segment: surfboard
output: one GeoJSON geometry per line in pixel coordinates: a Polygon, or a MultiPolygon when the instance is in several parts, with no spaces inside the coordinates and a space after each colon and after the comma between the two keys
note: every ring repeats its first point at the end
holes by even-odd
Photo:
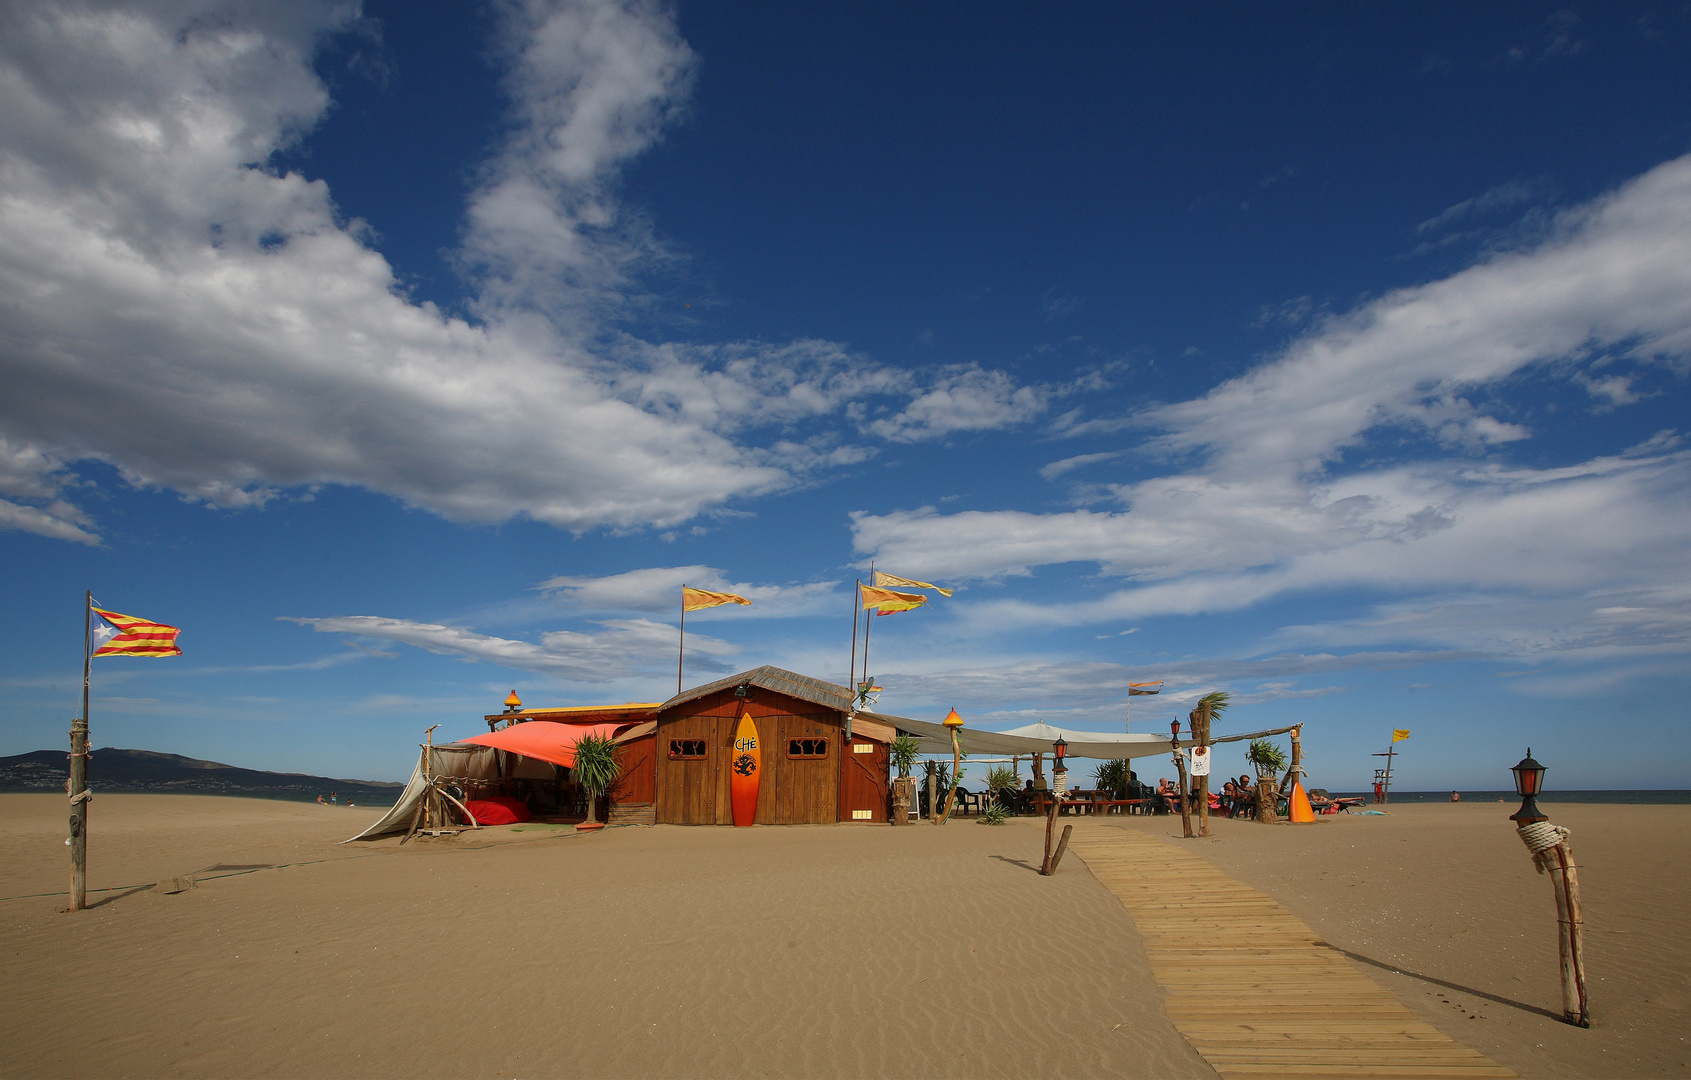
{"type": "Polygon", "coordinates": [[[739,720],[729,759],[730,773],[729,783],[734,826],[752,826],[755,822],[761,777],[761,750],[757,728],[749,713],[744,710],[739,720]]]}

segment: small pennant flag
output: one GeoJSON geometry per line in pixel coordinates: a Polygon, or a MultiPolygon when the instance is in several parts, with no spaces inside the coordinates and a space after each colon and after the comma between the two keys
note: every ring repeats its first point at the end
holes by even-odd
{"type": "Polygon", "coordinates": [[[99,643],[91,656],[142,656],[157,657],[181,655],[181,649],[175,644],[180,628],[93,607],[96,623],[93,633],[94,640],[99,643]]]}
{"type": "Polygon", "coordinates": [[[1410,729],[1394,729],[1392,741],[1394,743],[1408,739],[1410,736],[1410,729]]]}
{"type": "Polygon", "coordinates": [[[714,592],[683,586],[683,611],[693,611],[731,603],[750,606],[751,601],[739,595],[725,592],[714,592]]]}
{"type": "Polygon", "coordinates": [[[950,598],[953,594],[954,590],[943,588],[936,585],[885,573],[880,571],[875,571],[873,577],[873,586],[891,586],[926,589],[933,589],[945,597],[950,598]]]}
{"type": "Polygon", "coordinates": [[[1129,683],[1129,696],[1155,695],[1160,693],[1160,689],[1163,684],[1162,681],[1143,683],[1129,683]]]}
{"type": "Polygon", "coordinates": [[[862,586],[863,610],[877,609],[877,615],[882,615],[911,610],[927,603],[929,597],[923,594],[898,592],[869,586],[862,586]]]}

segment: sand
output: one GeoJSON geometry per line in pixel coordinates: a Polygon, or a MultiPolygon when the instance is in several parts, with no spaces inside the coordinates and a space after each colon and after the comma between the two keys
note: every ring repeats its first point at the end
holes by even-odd
{"type": "MultiPolygon", "coordinates": [[[[0,1076],[889,1076],[1214,1076],[1170,1025],[1130,917],[1075,857],[1050,880],[1036,875],[1041,823],[755,828],[496,829],[460,838],[336,846],[378,811],[193,796],[101,795],[92,807],[90,886],[134,886],[198,875],[197,888],[168,895],[160,888],[92,893],[88,912],[62,911],[66,872],[63,796],[0,794],[0,1076]]],[[[1691,807],[1552,806],[1552,819],[1571,828],[1585,888],[1594,1028],[1579,1032],[1544,1015],[1558,1008],[1551,895],[1496,805],[1404,806],[1385,818],[1331,818],[1303,828],[1216,820],[1212,839],[1186,843],[1232,875],[1282,901],[1432,1024],[1526,1076],[1686,1076],[1687,934],[1681,913],[1691,907],[1691,807]]],[[[1167,835],[1179,819],[1129,817],[1110,824],[1167,835]]]]}
{"type": "MultiPolygon", "coordinates": [[[[1562,1023],[1555,912],[1550,880],[1537,874],[1508,817],[1518,803],[1388,805],[1389,817],[1337,815],[1304,827],[1212,818],[1209,840],[1178,841],[1232,876],[1273,896],[1337,947],[1363,962],[1377,979],[1429,1023],[1526,1077],[1666,1077],[1691,1075],[1691,807],[1546,803],[1540,805],[1552,822],[1569,828],[1584,901],[1586,958],[1593,1025],[1584,1031],[1562,1023]]],[[[1127,818],[1123,826],[1179,838],[1179,817],[1127,818]]]]}

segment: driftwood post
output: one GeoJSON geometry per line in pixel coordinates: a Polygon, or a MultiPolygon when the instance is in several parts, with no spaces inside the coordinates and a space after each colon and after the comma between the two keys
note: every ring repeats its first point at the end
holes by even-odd
{"type": "Polygon", "coordinates": [[[436,792],[432,770],[432,733],[439,725],[430,726],[425,732],[426,742],[424,748],[424,776],[427,786],[424,798],[425,810],[425,830],[443,827],[439,798],[436,792]]]}
{"type": "Polygon", "coordinates": [[[1521,824],[1518,834],[1531,853],[1538,872],[1551,876],[1557,911],[1563,1018],[1566,1022],[1584,1028],[1590,1025],[1583,954],[1582,932],[1583,924],[1577,869],[1568,840],[1570,830],[1542,821],[1521,824]]]}
{"type": "Polygon", "coordinates": [[[1192,838],[1193,834],[1190,816],[1190,805],[1188,797],[1188,781],[1184,763],[1184,757],[1178,746],[1178,737],[1179,725],[1177,720],[1171,723],[1171,744],[1174,748],[1172,756],[1179,780],[1179,801],[1182,820],[1184,838],[1192,838]]]}
{"type": "Polygon", "coordinates": [[[1066,824],[1054,852],[1052,845],[1053,834],[1060,798],[1053,793],[1047,812],[1047,821],[1045,833],[1045,853],[1040,873],[1046,877],[1054,873],[1066,849],[1072,830],[1072,824],[1066,824]]]}

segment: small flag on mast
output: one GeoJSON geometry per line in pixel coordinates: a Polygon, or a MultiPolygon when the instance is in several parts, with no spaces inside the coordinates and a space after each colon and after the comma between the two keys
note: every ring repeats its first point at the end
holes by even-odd
{"type": "Polygon", "coordinates": [[[876,615],[882,615],[915,609],[927,603],[930,598],[924,594],[899,592],[870,586],[862,586],[862,610],[878,609],[876,615]]]}
{"type": "Polygon", "coordinates": [[[1394,729],[1392,743],[1405,740],[1410,737],[1410,729],[1394,729]]]}
{"type": "Polygon", "coordinates": [[[943,588],[932,584],[879,571],[874,571],[873,576],[873,586],[893,586],[928,589],[932,589],[938,592],[943,596],[949,598],[953,595],[954,590],[943,588]]]}
{"type": "Polygon", "coordinates": [[[693,611],[731,603],[750,606],[751,601],[734,593],[708,591],[683,586],[683,611],[693,611]]]}
{"type": "Polygon", "coordinates": [[[1129,696],[1159,695],[1163,681],[1142,683],[1129,683],[1129,696]]]}
{"type": "Polygon", "coordinates": [[[183,651],[175,644],[180,628],[93,607],[96,623],[92,636],[99,643],[92,653],[92,657],[113,656],[142,656],[157,657],[181,655],[183,651]]]}

